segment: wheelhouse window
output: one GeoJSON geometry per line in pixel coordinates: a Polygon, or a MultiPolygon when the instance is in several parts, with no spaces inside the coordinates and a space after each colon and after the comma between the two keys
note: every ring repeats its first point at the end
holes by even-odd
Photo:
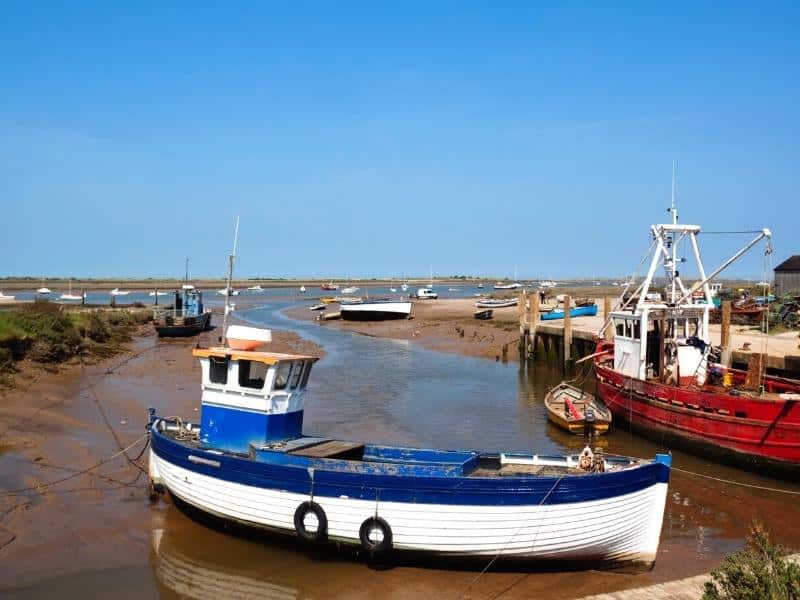
{"type": "Polygon", "coordinates": [[[275,377],[275,381],[273,387],[276,390],[285,390],[288,384],[292,367],[292,362],[283,362],[278,365],[275,377]]]}
{"type": "Polygon", "coordinates": [[[615,324],[616,330],[616,334],[619,336],[624,336],[624,321],[620,320],[617,320],[615,324]]]}
{"type": "Polygon", "coordinates": [[[212,383],[225,385],[227,382],[228,369],[229,361],[227,357],[222,358],[213,356],[209,358],[209,381],[212,383]]]}
{"type": "Polygon", "coordinates": [[[291,374],[291,384],[290,386],[292,390],[296,389],[300,382],[304,367],[305,363],[304,361],[299,361],[294,363],[291,374]]]}
{"type": "Polygon", "coordinates": [[[304,367],[302,380],[300,385],[301,389],[305,389],[306,387],[313,364],[313,361],[307,361],[304,367]]]}
{"type": "Polygon", "coordinates": [[[639,340],[637,339],[641,339],[641,322],[637,320],[633,322],[633,338],[639,340]]]}
{"type": "Polygon", "coordinates": [[[267,371],[267,364],[257,361],[239,360],[239,386],[244,388],[263,389],[267,371]]]}

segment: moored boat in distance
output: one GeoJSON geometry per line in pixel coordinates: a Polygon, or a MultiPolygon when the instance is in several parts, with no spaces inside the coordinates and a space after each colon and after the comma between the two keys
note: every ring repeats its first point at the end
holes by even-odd
{"type": "Polygon", "coordinates": [[[119,288],[115,288],[110,291],[110,295],[113,296],[125,296],[130,294],[130,290],[120,290],[119,288]]]}
{"type": "Polygon", "coordinates": [[[159,307],[154,309],[153,314],[154,327],[159,337],[186,337],[196,335],[211,328],[211,312],[204,308],[201,291],[193,289],[183,289],[174,293],[174,298],[172,307],[159,307]]]}
{"type": "Polygon", "coordinates": [[[612,414],[602,403],[596,400],[594,396],[584,389],[563,382],[549,391],[544,398],[544,403],[547,410],[549,420],[558,426],[574,434],[584,434],[590,432],[595,435],[606,433],[612,421],[612,414]]]}
{"type": "Polygon", "coordinates": [[[358,292],[359,288],[354,286],[350,286],[343,288],[341,291],[342,294],[354,294],[357,290],[358,292]]]}
{"type": "Polygon", "coordinates": [[[412,303],[409,301],[390,299],[364,299],[357,301],[344,301],[340,303],[340,311],[342,320],[375,321],[397,319],[407,319],[411,315],[412,303]]]}
{"type": "Polygon", "coordinates": [[[5,295],[1,290],[0,292],[0,302],[14,302],[17,298],[13,295],[5,295]]]}
{"type": "Polygon", "coordinates": [[[52,293],[50,289],[44,286],[37,289],[36,292],[39,295],[48,295],[52,293]]]}
{"type": "Polygon", "coordinates": [[[499,290],[513,290],[523,288],[522,284],[516,282],[505,284],[501,282],[497,282],[493,287],[494,289],[499,290]]]}
{"type": "Polygon", "coordinates": [[[525,561],[592,568],[626,565],[651,566],[656,558],[672,461],[668,455],[658,455],[652,460],[594,454],[588,447],[578,454],[545,456],[532,452],[495,452],[410,448],[318,437],[303,434],[304,403],[310,372],[318,359],[313,356],[216,347],[192,350],[201,363],[201,423],[189,423],[177,418],[161,418],[150,408],[148,426],[150,432],[149,475],[155,491],[169,491],[179,506],[185,505],[233,523],[281,533],[315,544],[333,543],[362,548],[370,556],[386,556],[393,552],[411,552],[440,557],[525,561]]]}
{"type": "MultiPolygon", "coordinates": [[[[595,316],[599,310],[595,303],[594,305],[574,307],[569,310],[570,317],[591,316],[595,316]]],[[[554,320],[563,319],[565,314],[564,308],[560,307],[543,313],[540,312],[540,320],[554,320]]]]}
{"type": "Polygon", "coordinates": [[[486,299],[480,300],[475,303],[476,308],[489,308],[493,309],[500,308],[516,306],[518,305],[518,301],[517,297],[512,299],[486,299]]]}
{"type": "Polygon", "coordinates": [[[325,283],[320,286],[320,289],[324,291],[334,291],[338,290],[338,285],[334,284],[333,281],[328,282],[330,283],[325,284],[325,283]]]}
{"type": "Polygon", "coordinates": [[[673,223],[650,226],[653,242],[648,273],[633,295],[613,312],[604,327],[612,327],[613,342],[600,341],[594,358],[598,394],[617,419],[630,424],[633,430],[667,444],[753,470],[795,480],[800,476],[800,381],[767,375],[759,354],[753,354],[748,372],[729,368],[711,345],[709,317],[714,305],[709,282],[759,241],[772,237],[765,228],[755,238],[708,276],[702,262],[697,239],[701,226],[679,224],[673,205],[673,223]],[[677,269],[680,262],[675,250],[678,240],[687,240],[692,248],[700,281],[686,289],[677,269]],[[650,290],[657,272],[663,266],[666,273],[666,297],[652,296],[650,290]],[[701,289],[704,297],[699,301],[691,296],[701,289]]]}

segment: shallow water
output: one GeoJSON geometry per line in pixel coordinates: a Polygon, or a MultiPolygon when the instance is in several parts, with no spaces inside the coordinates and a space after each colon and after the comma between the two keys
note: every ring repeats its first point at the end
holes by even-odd
{"type": "MultiPolygon", "coordinates": [[[[735,485],[719,479],[800,492],[799,486],[720,466],[676,451],[659,552],[654,571],[641,574],[599,572],[561,573],[492,572],[479,576],[478,570],[444,569],[434,564],[400,564],[388,569],[372,568],[351,551],[309,551],[289,538],[270,536],[242,536],[196,521],[164,501],[142,514],[150,549],[141,566],[113,572],[113,578],[125,582],[130,597],[245,597],[292,598],[459,597],[466,591],[468,597],[538,598],[567,598],[695,575],[714,568],[725,554],[740,547],[753,516],[761,518],[778,542],[800,549],[800,506],[795,495],[735,485]],[[707,475],[718,479],[701,478],[685,472],[707,475]]],[[[540,452],[579,451],[584,441],[548,424],[542,399],[548,388],[563,379],[558,371],[544,367],[533,368],[429,351],[406,341],[375,338],[288,319],[281,313],[291,302],[274,302],[264,307],[237,312],[238,317],[269,327],[292,330],[324,347],[327,355],[314,367],[306,400],[304,432],[338,438],[442,448],[525,450],[540,452]]],[[[56,590],[68,596],[95,595],[107,587],[110,573],[86,571],[79,576],[48,582],[18,592],[20,596],[43,597],[56,590]]],[[[617,427],[597,442],[608,452],[648,457],[666,449],[617,427]]]]}

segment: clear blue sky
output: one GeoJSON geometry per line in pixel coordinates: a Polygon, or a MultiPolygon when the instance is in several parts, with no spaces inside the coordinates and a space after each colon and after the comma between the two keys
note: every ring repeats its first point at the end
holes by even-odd
{"type": "MultiPolygon", "coordinates": [[[[0,275],[147,276],[182,275],[185,256],[195,275],[223,276],[236,214],[242,215],[239,276],[387,276],[426,273],[512,275],[516,264],[521,278],[616,275],[632,271],[648,245],[647,225],[667,219],[672,159],[678,162],[678,200],[682,219],[714,230],[772,228],[775,238],[775,264],[800,250],[800,88],[800,3],[786,3],[427,2],[137,3],[65,2],[5,2],[0,5],[0,275]]],[[[746,239],[706,237],[710,262],[746,239]]],[[[760,277],[762,257],[753,254],[736,272],[760,277]]]]}

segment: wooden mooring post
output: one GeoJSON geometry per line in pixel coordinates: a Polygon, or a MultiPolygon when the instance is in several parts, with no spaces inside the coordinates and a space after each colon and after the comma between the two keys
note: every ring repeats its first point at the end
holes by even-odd
{"type": "Polygon", "coordinates": [[[540,298],[539,292],[534,290],[529,299],[528,314],[528,338],[527,357],[532,360],[535,356],[536,348],[536,335],[539,318],[540,298]]]}
{"type": "Polygon", "coordinates": [[[524,289],[519,292],[517,305],[518,309],[519,327],[519,351],[521,359],[525,357],[528,341],[528,329],[526,321],[526,294],[524,289]]]}
{"type": "Polygon", "coordinates": [[[570,313],[571,305],[571,299],[569,295],[565,295],[563,303],[564,313],[563,342],[563,362],[565,371],[568,370],[571,357],[572,334],[571,317],[570,313]]]}
{"type": "Polygon", "coordinates": [[[609,322],[611,311],[611,299],[608,295],[603,298],[603,313],[605,326],[604,335],[604,339],[608,341],[613,341],[613,337],[614,333],[613,328],[613,323],[609,322]]]}
{"type": "Polygon", "coordinates": [[[731,300],[724,300],[722,304],[721,337],[721,345],[722,349],[720,362],[727,367],[731,367],[731,359],[732,357],[730,345],[731,300]]]}

